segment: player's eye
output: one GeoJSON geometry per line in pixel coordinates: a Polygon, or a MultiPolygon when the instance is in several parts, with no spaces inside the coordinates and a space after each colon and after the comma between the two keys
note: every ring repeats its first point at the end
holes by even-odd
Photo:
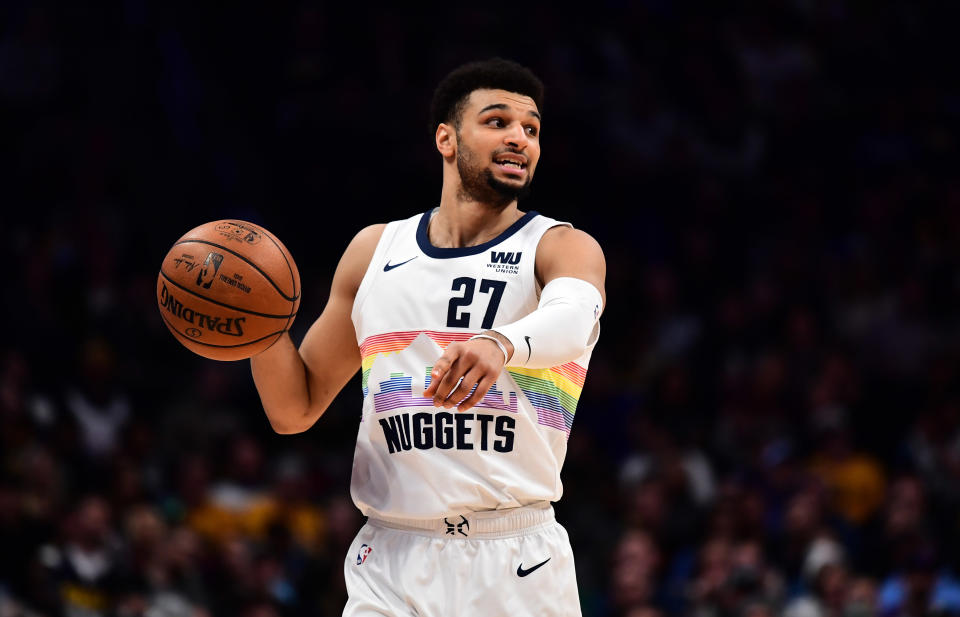
{"type": "Polygon", "coordinates": [[[529,135],[533,136],[537,136],[539,132],[539,131],[538,127],[531,125],[526,126],[526,131],[529,135]]]}
{"type": "Polygon", "coordinates": [[[503,120],[499,117],[492,117],[487,120],[487,124],[493,126],[497,128],[501,128],[505,125],[503,120]]]}

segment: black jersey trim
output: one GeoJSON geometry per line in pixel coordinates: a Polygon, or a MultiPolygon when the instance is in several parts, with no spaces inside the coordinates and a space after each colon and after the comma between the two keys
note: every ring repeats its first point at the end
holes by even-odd
{"type": "Polygon", "coordinates": [[[507,239],[521,229],[535,217],[540,214],[536,211],[529,211],[511,225],[496,237],[482,244],[468,247],[444,248],[433,246],[430,242],[427,231],[433,209],[423,213],[419,223],[416,236],[419,247],[423,253],[430,257],[440,259],[461,257],[479,254],[507,239]]]}

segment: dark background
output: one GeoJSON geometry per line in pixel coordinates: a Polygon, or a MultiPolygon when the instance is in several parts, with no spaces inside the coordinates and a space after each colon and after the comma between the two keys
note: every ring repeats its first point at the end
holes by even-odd
{"type": "Polygon", "coordinates": [[[86,6],[71,2],[10,2],[0,7],[0,147],[4,332],[0,350],[0,615],[339,615],[343,602],[341,560],[361,520],[348,498],[348,483],[361,394],[355,379],[312,430],[297,436],[275,436],[262,413],[246,362],[216,363],[189,354],[164,328],[154,302],[158,264],[176,238],[208,219],[241,218],[262,224],[282,239],[300,266],[305,296],[292,333],[296,342],[323,307],[337,258],[359,228],[428,210],[440,199],[440,164],[426,116],[432,89],[443,74],[465,61],[500,55],[529,65],[546,82],[541,162],[527,208],[570,222],[596,237],[607,253],[609,304],[570,440],[558,513],[575,548],[583,612],[586,616],[911,614],[960,612],[960,586],[953,577],[960,549],[960,354],[958,350],[960,183],[957,178],[960,81],[951,78],[957,10],[949,3],[806,0],[760,3],[601,2],[562,10],[549,3],[378,9],[366,3],[301,3],[256,9],[131,0],[86,6]]]}

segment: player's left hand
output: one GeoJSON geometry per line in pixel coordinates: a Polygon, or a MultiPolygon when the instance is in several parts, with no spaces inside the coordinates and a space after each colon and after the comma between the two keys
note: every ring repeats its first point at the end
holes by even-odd
{"type": "Polygon", "coordinates": [[[424,390],[423,397],[433,397],[433,402],[436,407],[452,408],[456,406],[460,412],[469,409],[482,399],[496,381],[504,365],[504,354],[494,342],[487,339],[477,339],[464,342],[456,342],[449,344],[431,371],[431,384],[424,390]]]}

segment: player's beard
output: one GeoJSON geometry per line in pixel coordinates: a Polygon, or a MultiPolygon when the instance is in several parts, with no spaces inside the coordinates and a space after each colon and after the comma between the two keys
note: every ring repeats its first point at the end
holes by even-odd
{"type": "Polygon", "coordinates": [[[457,166],[461,181],[461,197],[471,201],[490,204],[499,209],[503,208],[515,201],[529,195],[532,178],[532,174],[528,173],[527,180],[521,185],[508,184],[495,178],[491,169],[482,161],[478,155],[458,139],[460,146],[457,151],[457,166]]]}

